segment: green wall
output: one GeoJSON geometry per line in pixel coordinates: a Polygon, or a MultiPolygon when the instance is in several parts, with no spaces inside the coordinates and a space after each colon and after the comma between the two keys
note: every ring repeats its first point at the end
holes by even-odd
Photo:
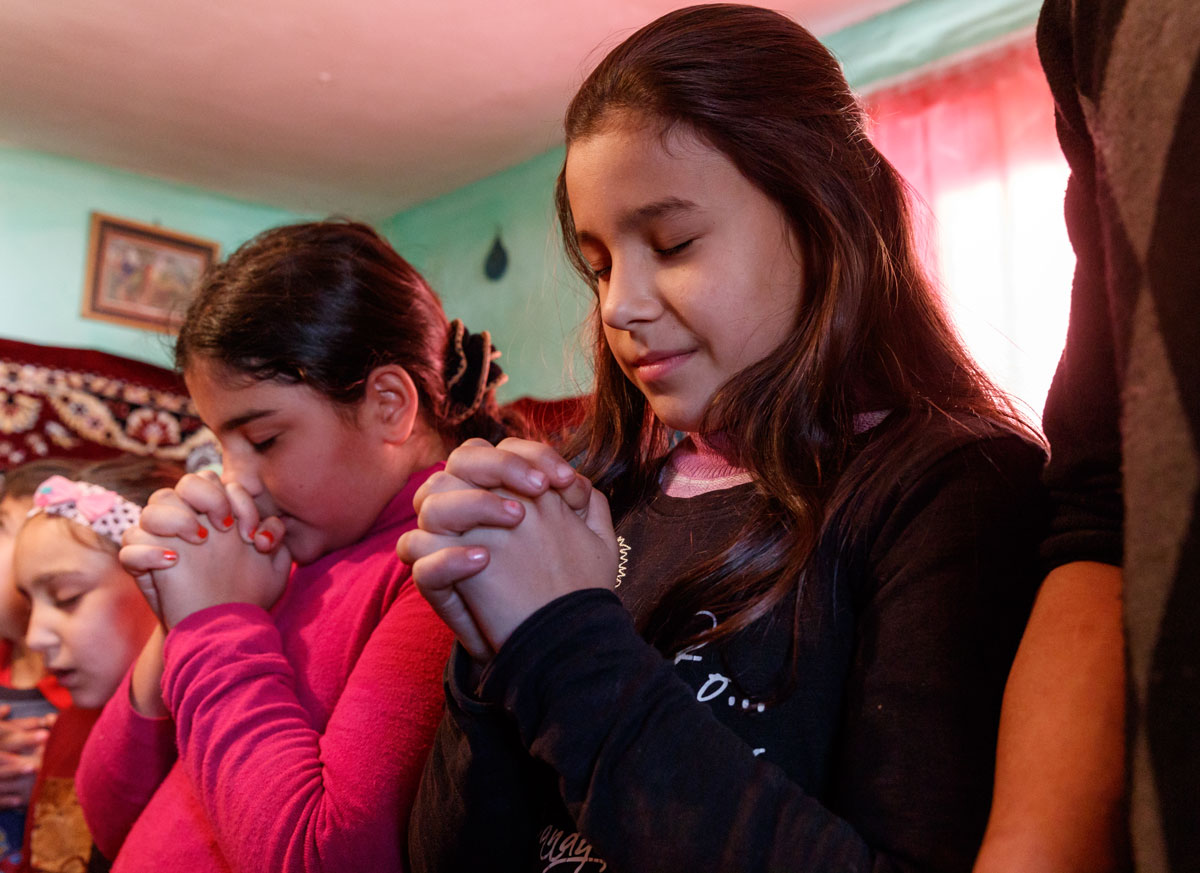
{"type": "Polygon", "coordinates": [[[847,79],[856,90],[866,89],[968,50],[994,42],[1014,33],[1034,27],[1042,0],[914,0],[906,4],[825,37],[823,41],[842,63],[847,79]]]}
{"type": "Polygon", "coordinates": [[[99,211],[217,241],[224,255],[263,228],[301,218],[296,214],[108,168],[26,150],[0,147],[0,337],[30,342],[97,349],[169,367],[171,342],[166,335],[81,317],[91,211],[99,211]]]}
{"type": "Polygon", "coordinates": [[[500,362],[509,376],[509,383],[500,390],[501,400],[521,396],[558,397],[587,391],[591,371],[581,354],[577,331],[587,312],[591,293],[566,264],[553,215],[552,191],[564,155],[561,148],[391,218],[379,227],[398,250],[422,271],[442,298],[449,317],[460,317],[472,331],[489,330],[503,354],[500,362]],[[484,265],[498,231],[509,256],[507,271],[499,281],[491,281],[484,275],[484,265]]]}

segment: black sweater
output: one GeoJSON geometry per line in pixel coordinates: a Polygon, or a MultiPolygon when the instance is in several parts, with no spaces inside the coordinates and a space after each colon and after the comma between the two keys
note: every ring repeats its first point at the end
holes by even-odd
{"type": "Polygon", "coordinates": [[[990,802],[996,728],[1005,678],[1036,587],[1034,552],[1041,521],[1041,451],[1016,437],[967,438],[946,433],[895,475],[896,487],[848,552],[838,530],[825,537],[803,587],[797,681],[781,699],[770,696],[791,644],[791,601],[727,644],[664,656],[638,636],[630,610],[643,614],[662,589],[667,567],[682,567],[718,546],[752,499],[749,486],[685,500],[660,496],[629,514],[619,526],[627,567],[616,593],[592,589],[559,598],[522,624],[490,664],[478,689],[467,689],[468,659],[459,649],[447,672],[447,708],[419,793],[409,838],[415,871],[693,871],[970,870],[990,802]]]}

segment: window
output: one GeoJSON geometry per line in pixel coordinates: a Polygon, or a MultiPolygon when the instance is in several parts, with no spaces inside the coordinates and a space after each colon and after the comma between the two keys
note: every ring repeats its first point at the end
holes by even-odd
{"type": "Polygon", "coordinates": [[[947,302],[966,345],[999,385],[1023,402],[1037,421],[1065,339],[1074,257],[1063,221],[1063,200],[1068,172],[1055,135],[1052,100],[1038,61],[1031,35],[1016,42],[866,95],[876,144],[913,186],[930,209],[923,242],[927,263],[944,288],[947,302]]]}

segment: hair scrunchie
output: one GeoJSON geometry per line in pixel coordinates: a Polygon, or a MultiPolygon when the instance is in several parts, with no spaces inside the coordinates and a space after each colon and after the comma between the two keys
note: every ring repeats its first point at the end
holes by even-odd
{"type": "Polygon", "coordinates": [[[471,333],[459,318],[451,321],[445,354],[444,370],[446,381],[446,401],[445,420],[452,425],[457,425],[471,417],[480,407],[489,393],[507,381],[507,376],[495,362],[502,353],[493,347],[489,332],[471,333]]]}

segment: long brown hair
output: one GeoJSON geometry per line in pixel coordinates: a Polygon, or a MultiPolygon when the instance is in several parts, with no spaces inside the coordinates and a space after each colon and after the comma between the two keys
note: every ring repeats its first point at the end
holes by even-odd
{"type": "MultiPolygon", "coordinates": [[[[895,483],[888,473],[917,445],[934,416],[978,432],[1026,428],[962,346],[915,251],[907,185],[867,137],[864,114],[830,52],[804,28],[779,13],[743,5],[715,4],[676,10],[643,27],[611,52],[587,78],[569,106],[564,124],[568,146],[631,118],[690,131],[729,158],[746,178],[781,207],[799,239],[804,298],[794,330],[776,351],[732,377],[714,396],[702,430],[724,434],[737,462],[753,474],[760,504],[725,551],[675,583],[650,616],[644,632],[663,649],[728,637],[761,618],[798,590],[822,535],[831,523],[849,532],[895,483]],[[856,437],[855,416],[877,410],[891,413],[869,440],[856,437]],[[716,628],[694,635],[692,616],[705,608],[722,619],[716,628]]],[[[595,397],[587,421],[570,450],[583,455],[581,470],[610,494],[618,510],[646,497],[654,488],[671,437],[615,363],[594,310],[595,397]]],[[[579,250],[563,170],[555,192],[565,249],[575,269],[595,288],[593,273],[579,250]]],[[[796,598],[797,633],[801,597],[796,598]]]]}

